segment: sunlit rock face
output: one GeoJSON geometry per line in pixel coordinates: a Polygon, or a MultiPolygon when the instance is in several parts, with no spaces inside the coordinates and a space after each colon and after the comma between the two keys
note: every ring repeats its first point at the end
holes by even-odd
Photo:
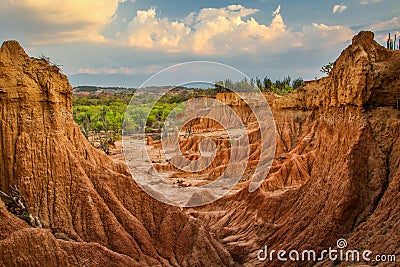
{"type": "MultiPolygon", "coordinates": [[[[362,32],[353,38],[352,44],[342,52],[329,76],[315,81],[306,82],[303,87],[286,96],[266,96],[274,114],[277,136],[275,161],[261,188],[253,194],[245,187],[239,192],[193,212],[192,215],[202,220],[231,254],[234,260],[249,266],[257,265],[274,266],[292,266],[293,262],[284,262],[277,260],[260,262],[256,255],[266,244],[270,250],[303,250],[312,249],[319,251],[335,246],[338,238],[346,238],[349,248],[368,249],[377,254],[400,254],[399,238],[400,214],[399,136],[400,114],[398,105],[400,85],[400,51],[390,51],[378,45],[373,39],[374,35],[370,32],[362,32]]],[[[234,105],[238,103],[230,95],[223,98],[234,105]]],[[[331,261],[325,260],[319,266],[329,265],[331,261]]],[[[346,267],[347,262],[339,263],[346,267]]],[[[255,144],[261,142],[255,138],[255,144]]]]}
{"type": "Polygon", "coordinates": [[[125,166],[113,163],[105,154],[93,148],[81,133],[72,116],[72,89],[65,75],[61,74],[58,67],[43,59],[29,58],[16,40],[3,43],[0,52],[0,151],[1,155],[0,168],[0,191],[9,192],[10,186],[16,186],[25,200],[31,214],[40,219],[43,229],[35,228],[8,212],[4,204],[0,201],[0,265],[13,266],[20,265],[47,266],[153,266],[157,265],[190,266],[225,266],[233,263],[229,253],[194,219],[183,213],[179,208],[166,205],[155,200],[143,192],[131,177],[125,166]]]}
{"type": "MultiPolygon", "coordinates": [[[[16,41],[5,42],[0,51],[0,190],[7,192],[11,185],[17,186],[28,204],[30,213],[40,219],[43,229],[35,228],[11,214],[0,201],[0,262],[7,266],[29,262],[33,265],[54,265],[187,266],[227,266],[235,264],[249,266],[292,266],[294,262],[268,261],[260,262],[256,255],[265,245],[274,250],[323,250],[335,246],[338,238],[346,238],[349,249],[370,250],[375,254],[394,254],[400,259],[400,138],[400,114],[398,107],[400,84],[400,52],[387,50],[376,43],[371,32],[361,32],[337,59],[329,76],[315,81],[306,82],[303,87],[285,96],[265,95],[274,115],[277,142],[275,158],[268,176],[257,191],[250,193],[247,186],[251,178],[252,170],[259,160],[260,134],[248,107],[233,94],[219,94],[216,99],[232,107],[245,122],[251,148],[245,178],[234,193],[205,206],[183,210],[160,203],[143,192],[130,176],[125,166],[114,163],[102,153],[91,147],[73,121],[71,113],[71,87],[63,74],[48,62],[28,57],[16,41]]],[[[194,120],[192,137],[181,139],[182,150],[192,154],[194,160],[204,132],[221,130],[220,125],[210,120],[194,120]]],[[[212,167],[200,174],[212,180],[223,171],[231,154],[228,139],[215,138],[218,149],[212,167]]],[[[154,167],[161,172],[172,172],[182,180],[187,175],[166,164],[159,164],[154,167]]],[[[331,262],[326,260],[319,263],[308,262],[303,265],[328,266],[331,262]]],[[[158,146],[157,142],[150,140],[149,144],[158,146]]],[[[347,266],[347,262],[336,262],[342,266],[347,266]]]]}

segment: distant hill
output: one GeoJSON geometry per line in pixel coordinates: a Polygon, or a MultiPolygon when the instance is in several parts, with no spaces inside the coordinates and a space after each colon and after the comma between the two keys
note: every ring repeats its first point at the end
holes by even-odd
{"type": "MultiPolygon", "coordinates": [[[[113,87],[86,86],[78,86],[73,88],[73,95],[90,95],[111,94],[116,95],[127,94],[131,94],[135,93],[141,89],[137,88],[113,87]]],[[[183,94],[198,93],[208,89],[200,88],[191,88],[180,86],[151,86],[144,88],[146,93],[157,93],[166,89],[173,87],[171,90],[167,90],[172,94],[183,94]]]]}
{"type": "Polygon", "coordinates": [[[99,94],[103,93],[114,94],[130,94],[134,93],[137,89],[135,88],[115,87],[108,87],[88,86],[78,86],[73,88],[73,93],[74,95],[91,94],[99,94]]]}

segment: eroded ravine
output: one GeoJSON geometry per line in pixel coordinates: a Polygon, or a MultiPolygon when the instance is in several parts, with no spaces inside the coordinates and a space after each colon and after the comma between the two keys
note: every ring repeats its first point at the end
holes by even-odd
{"type": "MultiPolygon", "coordinates": [[[[368,249],[377,254],[393,254],[400,258],[400,171],[399,112],[396,108],[397,92],[400,88],[400,52],[388,50],[378,45],[370,32],[361,32],[335,62],[333,70],[328,77],[306,83],[304,87],[284,97],[266,96],[274,114],[277,134],[276,154],[270,173],[257,191],[249,193],[246,181],[242,181],[237,192],[205,206],[183,210],[163,204],[144,193],[134,181],[124,165],[114,163],[102,153],[91,147],[72,120],[71,101],[72,89],[65,76],[46,62],[28,57],[17,42],[5,42],[0,51],[0,149],[2,156],[0,167],[0,190],[7,191],[10,185],[16,185],[25,197],[32,214],[40,218],[44,229],[34,228],[9,212],[0,201],[0,262],[7,266],[29,261],[33,265],[104,265],[137,266],[212,266],[245,265],[292,266],[291,262],[268,261],[262,262],[257,259],[257,252],[266,245],[275,250],[298,250],[313,249],[319,251],[335,245],[338,238],[346,238],[350,248],[368,249]]],[[[250,161],[257,162],[257,145],[260,141],[256,131],[251,131],[250,140],[254,148],[250,161]]],[[[207,129],[217,130],[216,124],[204,121],[198,123],[196,130],[200,133],[207,129]]],[[[245,107],[236,104],[236,109],[249,123],[252,119],[245,107]]],[[[238,103],[231,94],[220,95],[227,104],[238,103]]],[[[228,152],[222,151],[216,164],[221,168],[228,152]]],[[[332,262],[324,261],[300,264],[327,266],[332,262]]],[[[345,262],[335,262],[346,267],[345,262]]]]}

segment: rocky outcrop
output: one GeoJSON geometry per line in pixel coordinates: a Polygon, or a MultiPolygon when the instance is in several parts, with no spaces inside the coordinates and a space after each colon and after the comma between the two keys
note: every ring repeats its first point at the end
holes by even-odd
{"type": "MultiPolygon", "coordinates": [[[[335,62],[331,74],[326,78],[309,82],[302,88],[289,95],[275,99],[272,104],[277,131],[277,149],[275,161],[268,176],[260,189],[251,194],[246,187],[238,193],[196,210],[189,210],[191,215],[202,220],[229,251],[235,260],[247,266],[329,266],[333,265],[348,266],[348,262],[340,261],[304,262],[280,261],[276,258],[262,262],[257,259],[257,252],[266,245],[271,250],[301,251],[313,249],[319,252],[330,247],[335,248],[337,239],[346,238],[349,249],[371,250],[374,256],[378,254],[393,254],[400,258],[399,206],[400,200],[399,181],[399,133],[400,113],[397,109],[397,93],[400,89],[400,79],[398,73],[400,61],[400,52],[387,50],[376,43],[371,32],[361,32],[335,62]]],[[[385,262],[381,266],[397,266],[398,262],[385,262]]]]}
{"type": "Polygon", "coordinates": [[[353,38],[351,45],[342,52],[340,56],[335,62],[332,70],[328,77],[314,81],[306,82],[304,87],[288,96],[276,100],[274,105],[278,108],[290,108],[305,109],[338,107],[342,107],[348,105],[354,105],[368,109],[380,106],[389,106],[398,107],[399,95],[398,91],[400,71],[399,55],[398,51],[388,50],[381,46],[373,40],[374,36],[373,32],[362,32],[353,38]]]}
{"type": "MultiPolygon", "coordinates": [[[[270,172],[261,187],[253,193],[249,193],[246,180],[242,184],[243,190],[202,207],[182,210],[159,203],[141,191],[127,173],[125,166],[116,164],[88,144],[71,118],[71,89],[64,75],[46,61],[29,58],[16,42],[5,42],[0,51],[0,152],[2,156],[0,166],[0,190],[7,192],[10,184],[18,187],[29,206],[29,212],[40,219],[43,229],[34,228],[10,213],[0,201],[0,265],[19,265],[28,262],[32,265],[105,265],[139,266],[154,265],[213,266],[234,264],[248,266],[347,266],[352,263],[337,261],[282,262],[276,258],[262,262],[257,259],[257,252],[266,245],[271,250],[315,250],[319,252],[330,247],[335,248],[338,238],[346,238],[349,249],[371,250],[374,254],[396,255],[397,263],[381,263],[382,266],[396,266],[400,257],[400,113],[398,106],[400,52],[387,50],[376,43],[371,32],[361,32],[337,59],[329,76],[316,81],[307,82],[305,86],[286,96],[266,96],[274,114],[277,137],[276,156],[270,172]]],[[[242,118],[250,118],[246,124],[252,149],[247,171],[258,161],[260,138],[246,106],[233,95],[223,94],[217,97],[234,108],[242,118]]],[[[205,175],[224,167],[230,155],[229,145],[224,138],[214,138],[220,148],[213,166],[205,175]]],[[[201,137],[195,136],[181,140],[182,150],[195,160],[201,137]]],[[[211,121],[196,121],[198,133],[208,129],[219,130],[218,125],[211,121]]],[[[149,140],[149,144],[158,145],[157,141],[149,140]]],[[[168,168],[159,164],[159,169],[168,168]]]]}
{"type": "Polygon", "coordinates": [[[31,214],[39,218],[43,228],[34,228],[10,213],[0,200],[0,265],[11,266],[23,265],[36,266],[64,266],[68,265],[83,266],[153,266],[157,265],[190,266],[207,266],[230,265],[233,261],[228,253],[202,226],[197,220],[185,214],[178,208],[159,203],[143,192],[130,176],[125,166],[113,163],[105,154],[94,149],[86,140],[73,120],[71,103],[72,89],[65,75],[61,74],[57,66],[53,65],[45,59],[30,58],[16,41],[8,41],[3,44],[0,51],[0,191],[8,192],[10,186],[16,186],[24,197],[31,214]]]}
{"type": "MultiPolygon", "coordinates": [[[[219,93],[215,98],[223,103],[217,113],[223,123],[231,128],[240,127],[227,122],[233,121],[228,114],[227,107],[235,111],[246,129],[249,140],[249,155],[246,154],[247,146],[233,152],[231,148],[231,139],[227,131],[223,130],[223,126],[215,120],[202,113],[203,117],[195,119],[190,122],[192,135],[179,138],[180,149],[187,159],[196,160],[200,158],[199,145],[204,139],[209,138],[215,143],[216,147],[215,157],[208,167],[194,173],[175,168],[181,164],[173,164],[169,161],[156,163],[155,170],[162,172],[168,172],[171,178],[186,178],[187,184],[192,185],[202,185],[220,177],[230,163],[230,158],[233,154],[238,162],[248,159],[245,172],[240,181],[239,188],[246,187],[249,181],[254,174],[260,160],[261,150],[261,136],[255,114],[249,106],[235,93],[219,93]],[[200,178],[207,181],[195,184],[190,180],[198,181],[200,178]]],[[[269,192],[289,187],[296,187],[302,185],[309,179],[311,167],[316,156],[315,151],[318,145],[316,135],[317,126],[314,117],[314,113],[310,111],[275,109],[274,113],[276,130],[276,159],[270,171],[271,174],[263,185],[269,192]]],[[[268,103],[273,104],[276,96],[269,94],[263,95],[268,103]]],[[[265,102],[253,103],[255,109],[262,109],[265,102]]],[[[158,149],[162,147],[161,140],[153,143],[154,148],[158,149]]],[[[253,99],[260,96],[253,93],[246,93],[247,97],[253,99]]]]}

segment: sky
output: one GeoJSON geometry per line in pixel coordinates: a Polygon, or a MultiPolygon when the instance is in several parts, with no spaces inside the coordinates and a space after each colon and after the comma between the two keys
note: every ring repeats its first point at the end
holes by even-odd
{"type": "MultiPolygon", "coordinates": [[[[352,37],[362,30],[372,30],[375,34],[375,40],[385,46],[388,33],[400,35],[400,2],[396,0],[356,0],[352,1],[320,0],[291,1],[287,0],[212,1],[208,0],[195,1],[181,0],[39,0],[0,0],[0,41],[11,40],[18,40],[30,56],[39,57],[43,54],[56,64],[61,65],[62,72],[67,75],[73,86],[84,85],[138,87],[154,74],[172,65],[193,61],[210,61],[228,65],[237,69],[250,77],[269,77],[274,80],[289,75],[293,78],[301,77],[307,80],[322,77],[321,66],[334,61],[351,42],[352,37]]],[[[213,71],[202,70],[205,77],[213,71]]]]}

